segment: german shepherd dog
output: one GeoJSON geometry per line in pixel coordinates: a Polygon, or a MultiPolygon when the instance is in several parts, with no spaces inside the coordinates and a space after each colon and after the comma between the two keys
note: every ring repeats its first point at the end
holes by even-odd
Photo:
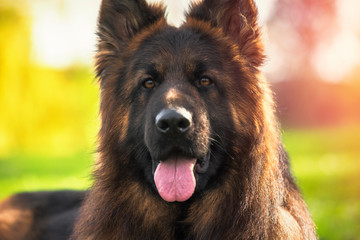
{"type": "Polygon", "coordinates": [[[164,17],[164,9],[159,5],[151,5],[142,0],[103,0],[98,23],[99,44],[96,59],[96,68],[101,90],[101,128],[99,134],[99,156],[94,174],[94,183],[88,193],[66,191],[62,192],[28,193],[14,196],[2,203],[2,214],[9,217],[0,223],[0,239],[68,239],[71,234],[71,239],[181,240],[290,239],[317,239],[314,225],[305,204],[289,170],[288,158],[283,146],[274,112],[274,106],[271,93],[259,70],[264,58],[260,31],[257,21],[257,8],[252,0],[205,0],[192,5],[186,16],[186,22],[178,28],[168,25],[164,17]]]}

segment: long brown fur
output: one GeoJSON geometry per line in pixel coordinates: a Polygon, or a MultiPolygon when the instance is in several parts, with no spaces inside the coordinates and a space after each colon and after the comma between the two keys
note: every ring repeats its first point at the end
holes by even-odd
{"type": "MultiPolygon", "coordinates": [[[[287,156],[284,150],[274,112],[274,105],[271,93],[259,70],[264,58],[260,30],[257,24],[257,10],[253,0],[207,0],[192,7],[182,28],[187,28],[210,37],[218,44],[219,48],[231,50],[226,52],[234,63],[238,65],[242,72],[233,72],[241,78],[249,80],[241,83],[241,92],[229,92],[227,98],[229,113],[234,123],[235,137],[232,141],[232,153],[224,162],[216,183],[199,197],[188,203],[168,203],[162,200],[135,176],[130,159],[131,149],[136,148],[136,143],[126,135],[133,125],[137,126],[141,123],[132,120],[129,110],[131,108],[130,83],[125,81],[122,88],[130,91],[117,91],[119,74],[132,63],[126,62],[148,37],[163,31],[168,28],[162,8],[147,5],[144,0],[130,1],[103,0],[99,20],[99,41],[97,57],[97,70],[101,86],[101,110],[102,125],[99,134],[99,157],[94,176],[95,182],[84,202],[72,239],[142,239],[192,239],[197,240],[220,239],[224,240],[243,239],[317,239],[314,226],[306,206],[296,186],[289,170],[287,156]]],[[[227,89],[239,89],[239,83],[228,81],[227,89]]],[[[237,71],[229,67],[226,71],[237,71]]]]}

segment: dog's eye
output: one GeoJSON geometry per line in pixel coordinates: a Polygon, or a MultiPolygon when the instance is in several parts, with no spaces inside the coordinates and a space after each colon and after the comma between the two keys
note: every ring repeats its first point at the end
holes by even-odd
{"type": "Polygon", "coordinates": [[[144,80],[143,83],[143,87],[149,89],[151,89],[155,87],[156,85],[154,80],[150,78],[148,78],[144,80]]]}
{"type": "Polygon", "coordinates": [[[198,85],[201,86],[207,87],[212,85],[213,83],[213,82],[210,78],[206,77],[201,77],[198,82],[198,85]]]}

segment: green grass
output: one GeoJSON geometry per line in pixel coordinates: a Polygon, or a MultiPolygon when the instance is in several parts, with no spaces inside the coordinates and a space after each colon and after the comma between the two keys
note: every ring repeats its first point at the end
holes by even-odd
{"type": "Polygon", "coordinates": [[[345,129],[302,131],[286,131],[283,135],[285,144],[290,156],[293,172],[302,191],[318,229],[317,229],[320,239],[334,239],[345,240],[360,239],[360,143],[359,138],[360,132],[360,128],[349,128],[345,129]]]}
{"type": "Polygon", "coordinates": [[[85,189],[89,187],[91,183],[91,175],[92,157],[90,153],[80,153],[75,155],[66,157],[37,156],[24,154],[18,155],[19,154],[0,158],[0,199],[1,199],[13,193],[24,191],[50,190],[55,189],[85,189]]]}
{"type": "MultiPolygon", "coordinates": [[[[316,224],[320,238],[326,240],[344,240],[360,239],[360,137],[360,128],[346,128],[348,129],[322,130],[288,130],[284,132],[283,138],[291,159],[292,169],[316,224]]],[[[4,198],[10,194],[21,191],[27,191],[57,189],[87,189],[91,183],[91,176],[92,154],[85,152],[66,157],[59,157],[22,154],[16,154],[0,158],[0,198],[4,198]]]]}

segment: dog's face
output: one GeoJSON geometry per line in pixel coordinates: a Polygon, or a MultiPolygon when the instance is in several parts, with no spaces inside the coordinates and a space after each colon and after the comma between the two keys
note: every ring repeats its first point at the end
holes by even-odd
{"type": "MultiPolygon", "coordinates": [[[[118,117],[110,116],[107,111],[103,111],[103,125],[110,128],[106,130],[124,137],[131,147],[131,165],[163,199],[170,202],[187,200],[206,189],[211,181],[216,181],[221,174],[219,169],[226,159],[229,159],[233,148],[232,137],[241,126],[234,126],[249,122],[246,111],[252,111],[248,108],[240,115],[233,110],[240,107],[231,104],[233,98],[243,98],[235,100],[240,104],[249,97],[252,81],[250,76],[249,63],[244,56],[239,54],[239,46],[223,32],[219,26],[213,26],[210,21],[204,21],[195,17],[197,13],[209,7],[201,5],[193,9],[194,18],[189,17],[189,21],[179,28],[168,26],[157,14],[162,14],[143,6],[136,6],[130,13],[138,22],[132,26],[138,28],[141,22],[144,26],[139,29],[129,28],[129,18],[119,18],[121,24],[108,26],[110,19],[113,21],[116,16],[110,15],[135,6],[131,1],[118,2],[109,0],[103,2],[100,23],[104,21],[104,32],[102,36],[106,41],[100,42],[100,54],[113,54],[98,58],[98,69],[103,91],[102,110],[110,100],[109,93],[117,106],[115,111],[118,117]],[[122,111],[126,121],[120,128],[118,124],[105,124],[106,117],[117,119],[121,118],[122,111]],[[109,42],[109,35],[113,36],[109,42]]],[[[201,13],[202,18],[211,17],[201,13]]],[[[214,5],[211,0],[206,3],[214,5]]],[[[243,140],[248,137],[244,133],[243,140]]]]}
{"type": "Polygon", "coordinates": [[[211,176],[216,172],[227,147],[224,138],[219,139],[220,133],[229,136],[228,132],[232,125],[231,118],[227,112],[226,98],[221,81],[228,78],[224,70],[221,54],[213,39],[210,39],[188,27],[177,29],[168,26],[160,33],[149,37],[130,58],[129,73],[125,75],[130,76],[126,81],[131,82],[133,95],[132,113],[134,125],[129,134],[136,134],[133,138],[138,140],[142,146],[133,150],[138,151],[135,159],[144,170],[148,181],[155,183],[156,188],[166,201],[183,201],[188,199],[194,192],[203,190],[211,176]],[[186,181],[187,186],[176,187],[168,186],[181,184],[186,181]]]}

